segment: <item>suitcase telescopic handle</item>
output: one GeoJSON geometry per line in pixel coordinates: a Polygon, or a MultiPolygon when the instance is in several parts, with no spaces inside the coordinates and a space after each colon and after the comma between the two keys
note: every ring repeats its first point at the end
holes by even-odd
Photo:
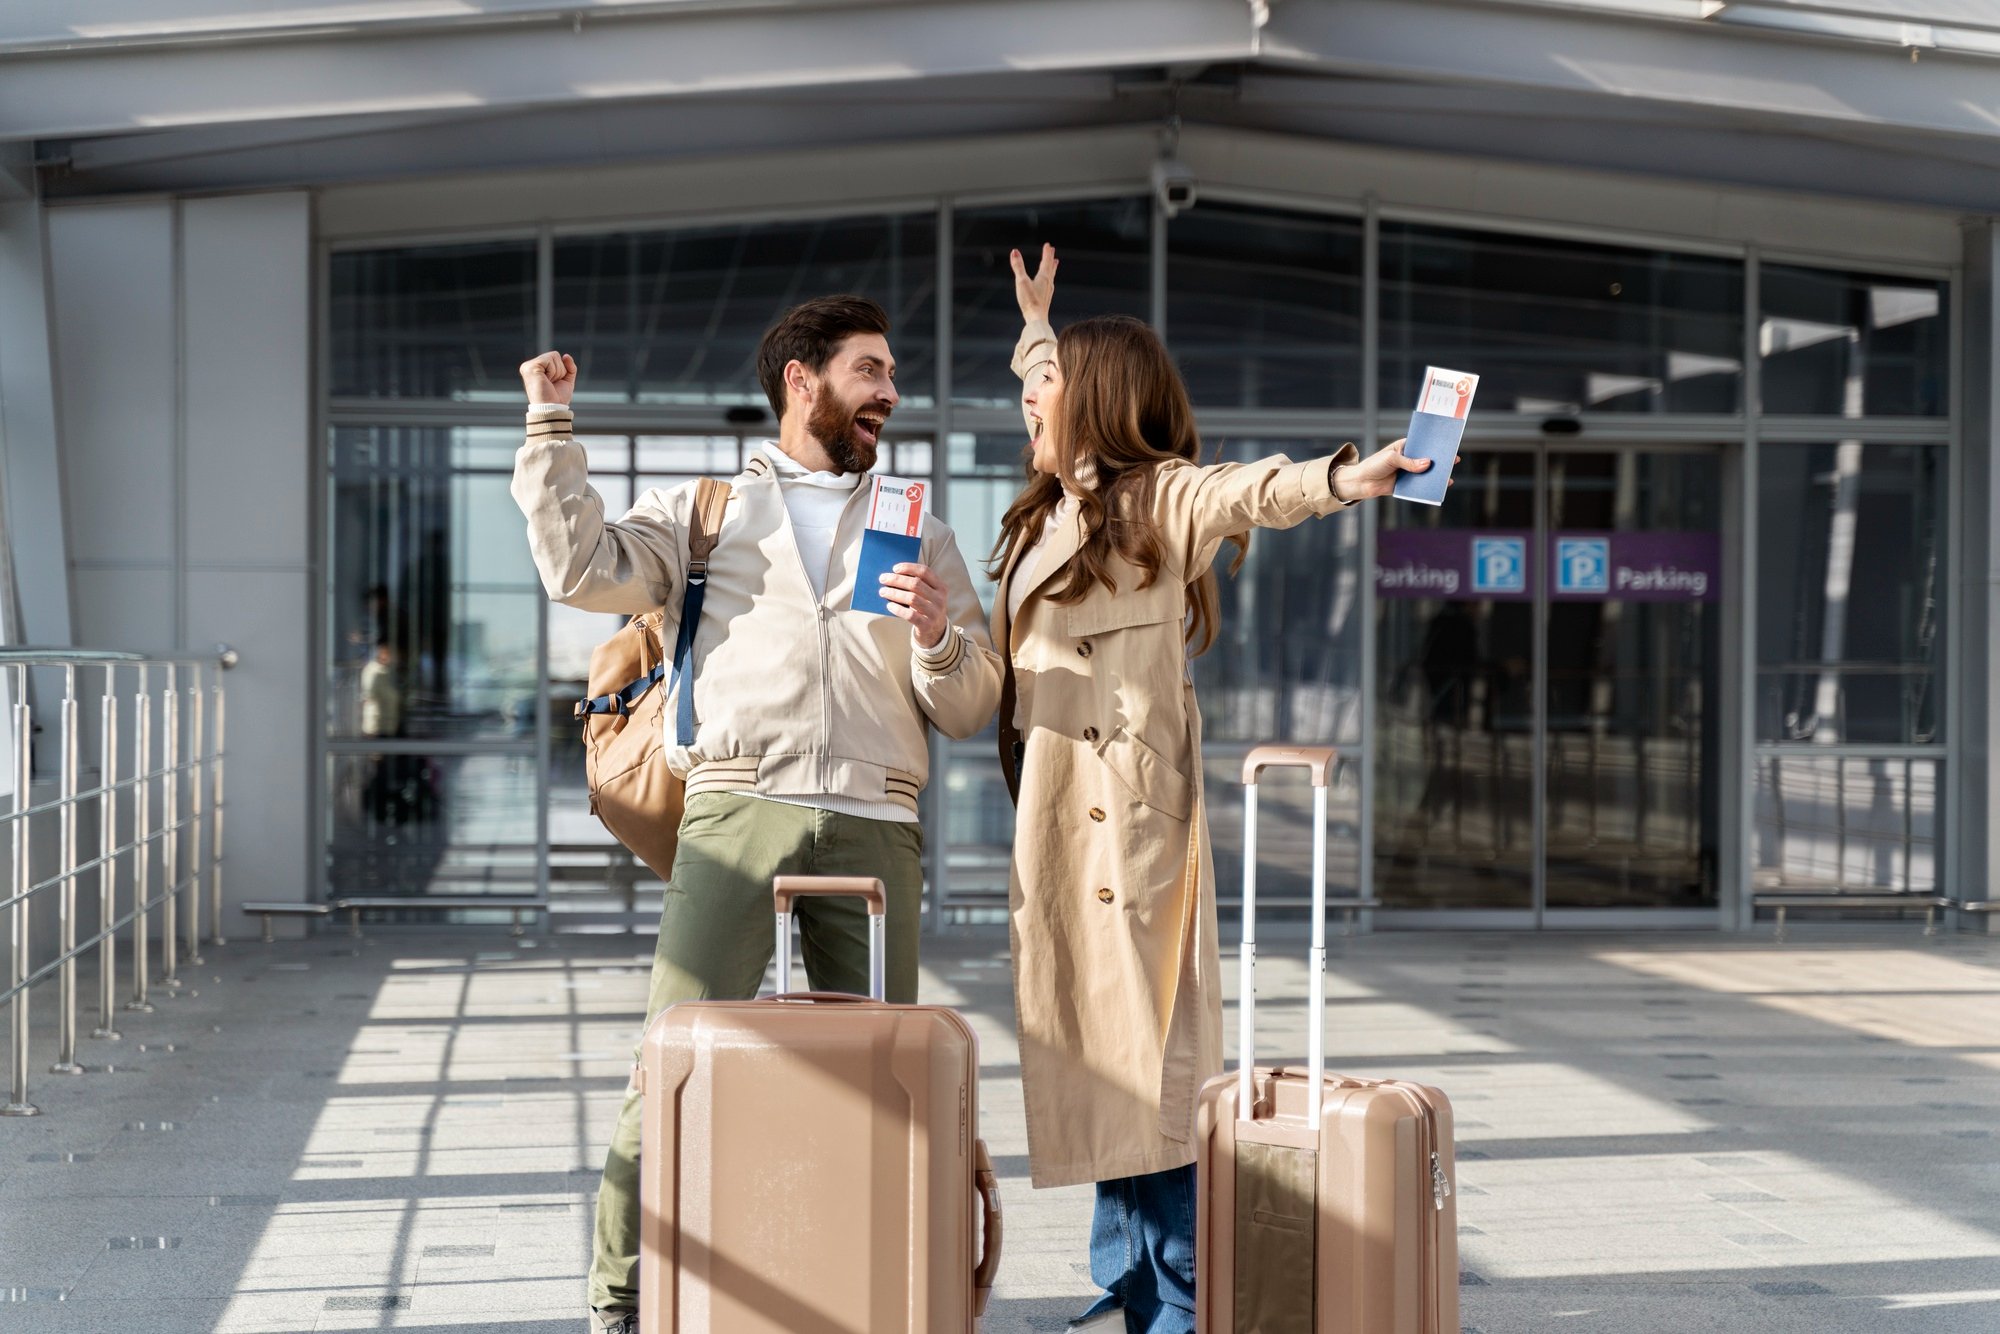
{"type": "Polygon", "coordinates": [[[1336,756],[1335,748],[1326,746],[1288,746],[1268,744],[1255,747],[1245,756],[1241,779],[1246,786],[1258,784],[1263,768],[1302,767],[1310,771],[1312,784],[1318,788],[1327,787],[1336,756]]]}
{"type": "Polygon", "coordinates": [[[869,964],[869,998],[876,1001],[886,1000],[885,955],[886,893],[882,880],[872,877],[830,876],[780,876],[775,878],[773,888],[776,919],[776,957],[778,966],[776,995],[788,995],[791,976],[791,921],[796,899],[803,897],[860,897],[866,902],[868,915],[869,964]]]}
{"type": "MultiPolygon", "coordinates": [[[[1328,785],[1337,752],[1332,747],[1260,745],[1246,755],[1243,768],[1245,806],[1243,846],[1242,941],[1239,962],[1238,1120],[1254,1119],[1253,1077],[1255,1045],[1256,882],[1258,793],[1261,774],[1265,768],[1302,767],[1309,771],[1313,787],[1312,857],[1312,939],[1309,964],[1308,1069],[1310,1088],[1317,1091],[1324,1077],[1325,942],[1328,785]]],[[[1317,1133],[1321,1122],[1321,1101],[1315,1092],[1308,1096],[1308,1127],[1317,1133]]]]}

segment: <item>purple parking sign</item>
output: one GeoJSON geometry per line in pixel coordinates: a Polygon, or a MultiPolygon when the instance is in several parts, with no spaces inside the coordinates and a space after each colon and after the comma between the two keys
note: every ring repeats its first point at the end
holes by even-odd
{"type": "Polygon", "coordinates": [[[1520,530],[1385,529],[1378,533],[1376,581],[1378,596],[1405,599],[1529,600],[1533,597],[1532,532],[1520,530]]]}
{"type": "Polygon", "coordinates": [[[1657,531],[1633,532],[1558,533],[1549,538],[1550,598],[1563,601],[1679,602],[1718,600],[1722,559],[1719,535],[1712,532],[1657,531]]]}
{"type": "Polygon", "coordinates": [[[1537,563],[1532,533],[1518,530],[1388,529],[1378,533],[1376,584],[1378,596],[1399,599],[1516,601],[1532,599],[1536,564],[1547,571],[1549,597],[1563,601],[1679,602],[1718,600],[1721,578],[1720,538],[1713,532],[1566,532],[1550,535],[1537,563]]]}

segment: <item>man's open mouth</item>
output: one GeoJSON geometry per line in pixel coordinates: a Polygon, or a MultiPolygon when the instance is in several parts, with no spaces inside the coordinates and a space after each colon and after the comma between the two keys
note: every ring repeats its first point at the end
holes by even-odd
{"type": "Polygon", "coordinates": [[[872,445],[879,443],[880,434],[887,420],[887,414],[875,412],[864,412],[856,414],[854,421],[857,435],[866,443],[872,445]]]}

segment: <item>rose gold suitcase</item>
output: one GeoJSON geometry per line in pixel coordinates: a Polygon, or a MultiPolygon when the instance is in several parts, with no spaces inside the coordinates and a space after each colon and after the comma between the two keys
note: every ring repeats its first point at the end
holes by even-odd
{"type": "Polygon", "coordinates": [[[932,1334],[974,1330],[992,1285],[1001,1242],[997,1185],[977,1125],[977,1043],[970,1026],[948,1007],[886,1004],[883,975],[884,889],[879,879],[781,876],[775,884],[780,995],[743,1002],[689,1002],[667,1008],[648,1027],[637,1075],[645,1100],[641,1150],[640,1328],[647,1334],[932,1334]],[[799,895],[859,895],[869,903],[871,997],[783,992],[789,981],[791,905],[799,895]]]}
{"type": "Polygon", "coordinates": [[[1405,1081],[1353,1079],[1324,1074],[1326,818],[1332,748],[1263,746],[1245,758],[1244,880],[1237,1072],[1213,1078],[1203,1089],[1198,1116],[1197,1306],[1202,1334],[1456,1334],[1460,1330],[1452,1115],[1448,1100],[1436,1089],[1405,1081]],[[1254,1066],[1256,835],[1258,780],[1264,767],[1308,767],[1314,784],[1311,992],[1307,1068],[1254,1066]]]}

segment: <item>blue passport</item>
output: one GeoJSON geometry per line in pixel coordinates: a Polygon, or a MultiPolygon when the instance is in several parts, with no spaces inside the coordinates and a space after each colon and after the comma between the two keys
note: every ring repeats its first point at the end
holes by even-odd
{"type": "Polygon", "coordinates": [[[890,605],[882,595],[881,575],[892,572],[898,563],[919,563],[921,556],[921,538],[869,529],[863,536],[851,605],[852,610],[891,616],[890,605]]]}
{"type": "Polygon", "coordinates": [[[1433,465],[1427,472],[1399,474],[1392,490],[1395,498],[1435,506],[1444,502],[1478,376],[1427,366],[1424,388],[1409,427],[1404,451],[1407,458],[1431,460],[1433,465]]]}
{"type": "Polygon", "coordinates": [[[921,563],[922,529],[927,483],[917,480],[878,475],[869,478],[868,518],[860,549],[854,589],[850,605],[853,611],[892,616],[891,605],[884,596],[880,576],[892,572],[898,563],[921,563]]]}

